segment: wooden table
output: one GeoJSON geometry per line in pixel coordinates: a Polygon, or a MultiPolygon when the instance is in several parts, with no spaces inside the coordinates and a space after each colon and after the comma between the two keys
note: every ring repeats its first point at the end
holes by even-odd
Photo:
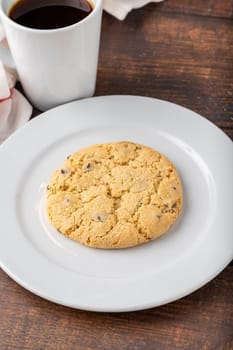
{"type": "MultiPolygon", "coordinates": [[[[149,96],[163,99],[183,105],[201,114],[213,122],[233,139],[233,0],[166,0],[160,4],[151,4],[130,14],[125,21],[120,22],[105,13],[103,17],[103,25],[96,95],[121,94],[133,94],[149,96]]],[[[21,350],[26,349],[45,350],[95,350],[99,349],[120,350],[180,349],[195,350],[233,350],[233,267],[231,263],[219,276],[202,288],[191,295],[171,304],[140,312],[113,314],[105,314],[80,311],[53,304],[36,296],[25,290],[9,278],[4,272],[0,271],[0,350],[21,350]]]]}

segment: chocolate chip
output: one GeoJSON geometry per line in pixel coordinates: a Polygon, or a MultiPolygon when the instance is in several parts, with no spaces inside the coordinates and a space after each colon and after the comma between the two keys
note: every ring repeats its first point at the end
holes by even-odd
{"type": "Polygon", "coordinates": [[[106,214],[102,213],[104,214],[101,213],[99,214],[97,214],[93,215],[92,219],[95,221],[102,222],[105,220],[106,216],[106,214]]]}
{"type": "Polygon", "coordinates": [[[172,189],[176,190],[178,189],[174,186],[172,186],[172,189]]]}
{"type": "Polygon", "coordinates": [[[91,163],[87,163],[84,167],[84,171],[86,172],[91,170],[91,163]]]}
{"type": "Polygon", "coordinates": [[[163,214],[164,213],[167,213],[169,210],[169,206],[166,204],[164,204],[161,210],[163,214]]]}
{"type": "Polygon", "coordinates": [[[70,157],[70,156],[69,154],[67,157],[67,161],[70,157]]]}
{"type": "Polygon", "coordinates": [[[63,169],[61,169],[60,173],[61,171],[61,174],[67,174],[67,170],[63,169]]]}

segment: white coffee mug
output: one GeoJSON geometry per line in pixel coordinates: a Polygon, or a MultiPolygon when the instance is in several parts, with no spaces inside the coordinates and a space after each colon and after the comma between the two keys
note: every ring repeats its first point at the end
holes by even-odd
{"type": "MultiPolygon", "coordinates": [[[[0,0],[0,15],[6,34],[7,39],[17,72],[25,93],[33,105],[38,109],[43,111],[64,103],[74,100],[93,96],[95,90],[101,28],[102,8],[102,0],[92,0],[94,9],[87,17],[77,23],[63,28],[46,30],[34,29],[20,25],[13,21],[8,15],[10,9],[16,0],[0,0]]],[[[3,61],[10,60],[10,55],[5,53],[5,57],[2,57],[3,61]]],[[[0,52],[3,56],[3,48],[0,52]]],[[[8,65],[12,65],[12,60],[8,65]]]]}

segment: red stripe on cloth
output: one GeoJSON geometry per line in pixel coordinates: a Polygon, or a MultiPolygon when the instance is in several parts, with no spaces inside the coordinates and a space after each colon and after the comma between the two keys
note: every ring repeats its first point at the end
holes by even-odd
{"type": "Polygon", "coordinates": [[[7,100],[11,99],[13,94],[13,88],[14,90],[13,86],[11,89],[10,87],[10,95],[8,97],[1,99],[0,98],[0,103],[5,102],[7,100]]]}

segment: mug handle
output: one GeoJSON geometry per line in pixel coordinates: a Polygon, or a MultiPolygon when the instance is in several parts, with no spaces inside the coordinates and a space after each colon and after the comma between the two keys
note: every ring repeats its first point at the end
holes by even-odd
{"type": "Polygon", "coordinates": [[[15,64],[13,59],[9,48],[4,46],[1,42],[4,38],[5,37],[4,32],[3,26],[0,20],[0,58],[5,67],[7,68],[10,73],[12,73],[18,80],[18,76],[15,64]]]}

